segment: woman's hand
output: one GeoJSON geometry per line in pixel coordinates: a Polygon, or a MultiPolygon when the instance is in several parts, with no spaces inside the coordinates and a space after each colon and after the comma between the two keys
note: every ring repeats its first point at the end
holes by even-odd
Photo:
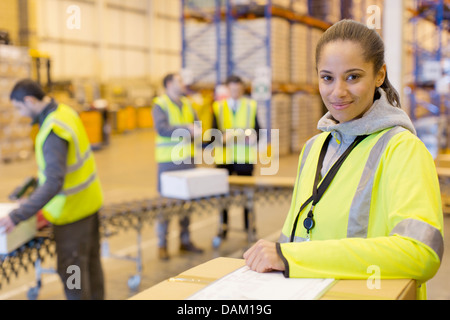
{"type": "Polygon", "coordinates": [[[279,256],[277,252],[275,243],[264,240],[260,240],[245,252],[243,256],[246,261],[246,265],[252,270],[260,273],[274,271],[284,271],[285,267],[283,262],[279,256]]]}

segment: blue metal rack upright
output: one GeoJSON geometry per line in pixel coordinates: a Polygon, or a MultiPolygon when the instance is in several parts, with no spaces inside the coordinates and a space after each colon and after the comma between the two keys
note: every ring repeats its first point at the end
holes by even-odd
{"type": "Polygon", "coordinates": [[[435,69],[435,73],[442,73],[440,66],[443,60],[443,42],[445,38],[442,33],[450,31],[450,5],[445,0],[414,0],[414,7],[407,10],[412,13],[412,17],[409,21],[412,25],[412,42],[409,44],[412,50],[413,56],[413,68],[412,81],[406,89],[406,93],[410,107],[409,112],[410,117],[416,125],[418,136],[422,139],[428,140],[427,146],[434,156],[441,152],[450,149],[450,107],[448,94],[442,94],[437,91],[435,77],[429,75],[430,65],[431,63],[431,70],[435,69]],[[428,21],[433,27],[431,31],[426,31],[424,27],[419,26],[419,22],[428,21]],[[427,42],[428,47],[424,46],[427,42]]]}
{"type": "Polygon", "coordinates": [[[413,25],[413,39],[412,48],[414,55],[414,73],[413,71],[414,80],[409,94],[410,106],[410,116],[413,120],[417,120],[416,110],[419,104],[429,111],[433,115],[440,115],[444,112],[448,115],[448,107],[443,111],[441,107],[442,103],[440,95],[434,89],[435,81],[427,81],[423,76],[425,62],[430,61],[434,61],[440,63],[443,57],[442,54],[443,40],[442,33],[450,31],[450,11],[446,12],[444,0],[415,0],[414,15],[410,21],[413,25]],[[426,34],[422,39],[419,35],[418,30],[418,21],[423,20],[427,20],[435,24],[435,29],[432,34],[426,34]],[[429,88],[430,99],[431,103],[424,103],[416,98],[416,88],[429,88]],[[421,45],[422,41],[427,39],[435,39],[435,48],[432,50],[428,50],[421,45]]]}
{"type": "MultiPolygon", "coordinates": [[[[236,5],[230,0],[214,0],[214,4],[208,7],[204,7],[200,5],[201,1],[186,0],[182,0],[181,26],[182,42],[182,69],[188,68],[187,58],[190,54],[196,56],[202,60],[202,65],[209,65],[202,73],[195,76],[192,84],[205,85],[204,77],[210,75],[211,72],[216,72],[215,83],[207,83],[208,86],[215,86],[223,83],[225,77],[234,74],[245,76],[253,80],[254,75],[249,74],[240,67],[242,63],[252,58],[252,55],[260,50],[265,50],[266,56],[265,67],[271,69],[271,16],[272,0],[266,0],[266,4],[261,5],[261,1],[252,1],[247,5],[236,5]],[[259,10],[263,8],[264,12],[262,16],[267,20],[265,36],[253,33],[251,30],[247,29],[249,37],[258,39],[258,44],[253,47],[244,54],[238,56],[233,53],[233,31],[236,28],[246,28],[236,23],[237,19],[243,19],[248,14],[254,14],[255,10],[259,10]],[[216,40],[216,55],[206,55],[199,49],[197,41],[207,32],[210,32],[214,27],[216,40]],[[186,32],[186,24],[191,18],[205,22],[203,27],[196,33],[189,36],[186,32]],[[224,58],[226,62],[225,68],[221,67],[221,62],[224,58]],[[225,45],[226,57],[223,57],[223,51],[225,45]],[[223,24],[226,29],[224,35],[222,31],[223,24]]],[[[271,117],[270,111],[271,99],[264,101],[264,104],[267,109],[267,128],[270,129],[271,125],[270,119],[271,117]]]]}
{"type": "MultiPolygon", "coordinates": [[[[193,84],[204,85],[203,76],[208,76],[212,72],[216,73],[215,81],[208,83],[209,87],[214,87],[223,83],[224,77],[235,74],[252,81],[255,79],[255,72],[258,66],[271,71],[270,92],[294,93],[300,91],[315,92],[312,84],[304,83],[299,86],[291,83],[289,79],[282,81],[274,81],[272,48],[274,44],[272,25],[273,18],[280,18],[292,23],[303,23],[308,26],[326,30],[331,24],[306,14],[298,15],[293,10],[293,0],[291,0],[289,6],[285,7],[275,4],[273,0],[250,0],[243,4],[239,4],[231,0],[216,0],[212,1],[196,0],[182,0],[182,68],[188,67],[187,59],[188,55],[194,55],[201,59],[202,66],[208,65],[208,68],[202,69],[203,73],[196,75],[193,84]],[[206,32],[210,32],[213,27],[215,31],[216,47],[216,54],[206,55],[199,48],[198,41],[206,32]],[[195,19],[205,22],[204,26],[195,33],[190,35],[186,35],[186,26],[189,19],[195,19]],[[236,52],[235,36],[238,31],[244,31],[248,41],[246,50],[241,48],[241,52],[236,52]],[[265,30],[252,30],[244,21],[257,18],[265,19],[265,30]],[[246,68],[242,66],[263,52],[265,55],[264,62],[251,68],[246,68]]],[[[272,129],[272,114],[271,109],[272,97],[258,101],[260,106],[266,109],[265,129],[272,129]]],[[[268,138],[270,144],[270,134],[268,138]]]]}
{"type": "MultiPolygon", "coordinates": [[[[226,22],[227,70],[227,76],[234,74],[252,79],[254,78],[255,74],[248,74],[248,71],[241,68],[243,62],[248,61],[257,51],[264,50],[266,57],[265,66],[257,66],[260,67],[265,67],[270,70],[272,69],[271,44],[271,34],[272,0],[266,0],[266,4],[261,4],[261,1],[251,1],[248,5],[242,6],[233,5],[231,0],[226,0],[226,22]],[[236,28],[240,28],[245,30],[247,35],[253,39],[248,42],[256,40],[256,44],[240,55],[235,55],[233,49],[233,33],[236,28]],[[258,34],[244,25],[235,22],[244,17],[250,14],[254,14],[259,13],[259,17],[266,19],[266,29],[265,35],[258,34]],[[261,9],[264,11],[261,16],[261,9]]],[[[258,102],[263,103],[266,109],[266,125],[267,129],[271,129],[271,98],[258,102]]],[[[268,143],[270,143],[270,135],[268,135],[268,143]]]]}
{"type": "Polygon", "coordinates": [[[202,83],[202,78],[212,72],[216,72],[216,84],[220,83],[222,79],[222,69],[220,65],[221,59],[221,49],[224,44],[224,40],[221,35],[222,7],[223,0],[218,0],[210,1],[213,5],[206,8],[202,8],[197,5],[195,1],[181,0],[182,4],[181,21],[182,49],[182,67],[184,70],[187,66],[187,56],[191,54],[201,59],[203,63],[208,65],[209,67],[200,74],[193,78],[193,84],[202,83]],[[211,56],[206,55],[195,46],[199,38],[207,32],[211,30],[212,27],[214,29],[216,37],[216,54],[211,56]],[[186,33],[186,22],[190,19],[195,19],[205,22],[204,26],[195,34],[188,37],[186,33]]]}

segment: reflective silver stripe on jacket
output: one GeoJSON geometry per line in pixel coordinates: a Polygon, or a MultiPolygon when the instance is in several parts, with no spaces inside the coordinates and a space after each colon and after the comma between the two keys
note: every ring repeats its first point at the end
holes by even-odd
{"type": "Polygon", "coordinates": [[[409,218],[401,221],[395,226],[390,234],[391,235],[397,234],[397,235],[411,238],[416,240],[426,245],[435,251],[441,262],[443,257],[444,247],[444,241],[442,235],[438,229],[429,224],[419,220],[409,218]]]}
{"type": "MultiPolygon", "coordinates": [[[[370,210],[370,202],[372,194],[374,174],[379,164],[380,159],[391,138],[406,129],[399,127],[395,127],[387,132],[380,138],[372,149],[366,164],[350,209],[348,226],[347,237],[358,237],[367,238],[367,233],[370,210]]],[[[438,229],[429,224],[419,220],[409,218],[403,220],[396,225],[390,234],[391,236],[395,234],[414,239],[426,245],[434,251],[442,262],[444,248],[444,243],[442,235],[438,229]]],[[[297,184],[305,160],[313,143],[309,144],[305,146],[304,154],[297,179],[297,184]]],[[[290,241],[290,237],[281,233],[279,240],[280,243],[285,243],[290,241]]],[[[306,239],[296,236],[293,242],[299,242],[306,241],[306,239]]]]}
{"type": "MultiPolygon", "coordinates": [[[[352,201],[349,213],[349,218],[347,232],[347,237],[359,237],[366,238],[367,234],[370,210],[370,204],[374,180],[374,174],[377,169],[380,159],[391,138],[401,132],[407,130],[401,127],[394,127],[384,134],[376,143],[370,153],[352,201]]],[[[312,145],[316,138],[311,139],[305,147],[304,153],[298,175],[296,184],[297,184],[303,167],[312,145]]]]}
{"type": "Polygon", "coordinates": [[[347,233],[347,237],[359,237],[366,238],[367,234],[370,210],[370,204],[374,181],[374,175],[378,167],[381,157],[391,138],[401,132],[407,130],[401,127],[395,127],[384,134],[376,143],[370,153],[364,169],[350,208],[347,233]]]}
{"type": "MultiPolygon", "coordinates": [[[[293,194],[292,199],[296,199],[297,195],[299,179],[301,175],[304,165],[308,156],[312,146],[317,138],[320,134],[317,134],[317,135],[313,137],[308,141],[304,147],[303,154],[300,165],[295,185],[297,188],[295,189],[295,193],[293,194]]],[[[278,241],[280,243],[285,243],[290,242],[290,236],[289,236],[282,233],[281,234],[278,241]]],[[[306,239],[301,237],[295,236],[294,238],[294,242],[301,242],[306,241],[306,239]]]]}
{"type": "MultiPolygon", "coordinates": [[[[282,233],[281,234],[278,240],[279,243],[286,243],[290,242],[290,237],[287,236],[282,233]]],[[[308,241],[306,240],[308,239],[296,236],[295,235],[293,243],[294,242],[301,242],[308,241]]]]}
{"type": "Polygon", "coordinates": [[[97,174],[95,173],[93,173],[86,181],[72,188],[69,188],[64,190],[59,194],[67,196],[76,194],[83,190],[87,188],[96,180],[97,174]]]}
{"type": "Polygon", "coordinates": [[[181,144],[184,145],[189,145],[192,143],[189,141],[190,142],[186,142],[182,140],[180,141],[169,142],[165,142],[157,143],[156,146],[159,147],[173,147],[181,144]]]}
{"type": "Polygon", "coordinates": [[[298,183],[298,181],[302,171],[307,158],[308,158],[310,150],[311,150],[312,146],[317,138],[318,138],[320,134],[317,134],[317,135],[313,137],[308,141],[307,142],[304,149],[302,158],[300,166],[296,183],[298,183]]]}
{"type": "Polygon", "coordinates": [[[67,173],[71,173],[74,172],[82,167],[86,161],[90,158],[91,154],[91,148],[88,148],[84,155],[81,155],[80,147],[79,144],[78,139],[76,135],[70,127],[64,123],[56,119],[52,119],[50,123],[55,123],[58,125],[62,127],[70,133],[74,142],[76,151],[76,156],[77,160],[75,164],[68,166],[67,171],[67,173]]]}
{"type": "MultiPolygon", "coordinates": [[[[54,123],[62,127],[70,133],[73,141],[75,145],[76,155],[77,160],[75,164],[68,166],[66,174],[72,173],[81,168],[90,157],[92,152],[90,146],[85,154],[81,156],[80,146],[79,143],[78,138],[71,128],[66,124],[56,119],[52,119],[49,124],[54,123]]],[[[83,190],[91,185],[95,181],[97,174],[94,172],[86,181],[80,184],[75,187],[67,189],[61,191],[60,194],[66,196],[75,194],[83,190]]]]}

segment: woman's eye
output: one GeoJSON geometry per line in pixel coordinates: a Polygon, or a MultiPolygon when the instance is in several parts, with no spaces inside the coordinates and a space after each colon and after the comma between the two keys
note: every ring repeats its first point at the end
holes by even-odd
{"type": "Polygon", "coordinates": [[[360,76],[356,74],[352,74],[354,75],[349,75],[347,79],[351,81],[354,80],[356,80],[360,78],[360,76]]]}
{"type": "Polygon", "coordinates": [[[325,81],[331,81],[332,79],[332,77],[327,75],[323,75],[325,76],[321,76],[321,80],[322,79],[325,81]]]}

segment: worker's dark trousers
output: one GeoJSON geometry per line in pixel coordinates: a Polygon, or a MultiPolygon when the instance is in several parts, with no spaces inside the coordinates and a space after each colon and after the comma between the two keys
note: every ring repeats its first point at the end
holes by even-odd
{"type": "Polygon", "coordinates": [[[60,226],[53,226],[56,247],[57,261],[57,271],[63,283],[67,300],[104,300],[104,277],[101,263],[100,248],[99,219],[98,213],[95,214],[76,222],[60,226]]]}
{"type": "MultiPolygon", "coordinates": [[[[161,174],[165,172],[182,170],[195,169],[194,159],[193,158],[187,163],[175,164],[170,162],[166,163],[158,163],[158,171],[157,188],[160,195],[161,195],[161,174]]],[[[158,247],[161,248],[167,247],[167,237],[168,233],[169,219],[162,217],[158,217],[156,225],[156,230],[158,238],[158,247]]],[[[189,232],[190,219],[189,214],[188,216],[180,217],[179,221],[180,229],[180,243],[185,244],[190,244],[190,230],[189,232]]]]}
{"type": "MultiPolygon", "coordinates": [[[[234,163],[236,164],[217,165],[217,168],[224,168],[228,170],[229,175],[233,175],[235,173],[239,176],[252,176],[253,172],[254,166],[253,164],[238,164],[234,163]]],[[[222,223],[223,223],[222,227],[224,231],[223,236],[225,237],[227,232],[226,232],[228,224],[228,210],[224,209],[222,212],[222,223]]],[[[248,209],[244,206],[244,224],[245,230],[248,230],[249,225],[248,218],[248,209]]]]}

